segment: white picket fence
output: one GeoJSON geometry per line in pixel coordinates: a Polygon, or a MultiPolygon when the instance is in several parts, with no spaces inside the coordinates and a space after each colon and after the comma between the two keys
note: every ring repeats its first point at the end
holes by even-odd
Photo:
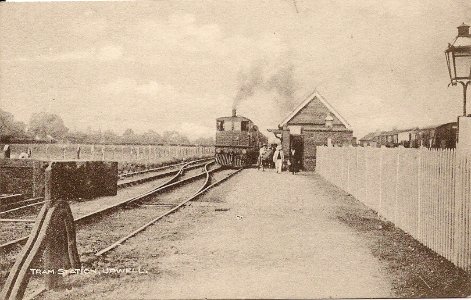
{"type": "MultiPolygon", "coordinates": [[[[162,159],[171,158],[181,159],[191,157],[201,157],[214,155],[214,146],[188,145],[184,146],[174,145],[101,145],[79,144],[10,144],[12,158],[19,156],[21,152],[27,153],[29,148],[31,151],[31,158],[36,159],[72,160],[77,158],[77,151],[80,146],[80,158],[90,160],[110,160],[122,162],[145,163],[149,163],[160,162],[162,159]]],[[[0,145],[2,149],[4,145],[0,145]]]]}
{"type": "Polygon", "coordinates": [[[329,147],[318,147],[316,171],[327,180],[349,193],[382,216],[412,236],[426,246],[466,271],[471,272],[471,157],[457,153],[453,150],[439,150],[396,148],[329,147]]]}

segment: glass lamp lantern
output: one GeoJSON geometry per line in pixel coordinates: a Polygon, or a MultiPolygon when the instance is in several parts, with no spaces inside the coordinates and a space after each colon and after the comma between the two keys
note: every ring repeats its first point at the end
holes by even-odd
{"type": "Polygon", "coordinates": [[[449,44],[447,49],[445,51],[446,60],[450,78],[450,84],[455,86],[458,82],[462,84],[463,88],[464,103],[463,104],[463,115],[466,116],[466,95],[467,87],[471,80],[471,36],[469,32],[470,25],[463,24],[458,27],[458,34],[453,43],[449,44]]]}

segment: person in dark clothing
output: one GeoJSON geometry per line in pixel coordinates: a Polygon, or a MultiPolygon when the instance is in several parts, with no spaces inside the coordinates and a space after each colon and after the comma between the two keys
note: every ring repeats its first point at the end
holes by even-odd
{"type": "Polygon", "coordinates": [[[293,148],[292,148],[290,152],[290,171],[291,171],[293,175],[299,172],[300,163],[299,152],[297,149],[293,148]]]}

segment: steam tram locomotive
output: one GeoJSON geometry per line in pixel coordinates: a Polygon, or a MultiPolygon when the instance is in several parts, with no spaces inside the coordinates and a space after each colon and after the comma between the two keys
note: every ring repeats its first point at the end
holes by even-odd
{"type": "Polygon", "coordinates": [[[259,150],[262,145],[267,143],[267,137],[260,133],[257,126],[249,119],[242,116],[237,116],[234,108],[231,117],[221,117],[216,119],[217,130],[216,135],[215,158],[217,163],[223,166],[235,168],[246,167],[256,163],[257,161],[259,150]]]}

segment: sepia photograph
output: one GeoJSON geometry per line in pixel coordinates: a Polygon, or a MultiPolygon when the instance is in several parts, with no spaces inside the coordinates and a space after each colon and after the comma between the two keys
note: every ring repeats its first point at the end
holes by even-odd
{"type": "Polygon", "coordinates": [[[121,0],[113,1],[9,0],[0,2],[0,300],[107,299],[322,299],[471,298],[471,103],[471,2],[464,0],[121,0]]]}

